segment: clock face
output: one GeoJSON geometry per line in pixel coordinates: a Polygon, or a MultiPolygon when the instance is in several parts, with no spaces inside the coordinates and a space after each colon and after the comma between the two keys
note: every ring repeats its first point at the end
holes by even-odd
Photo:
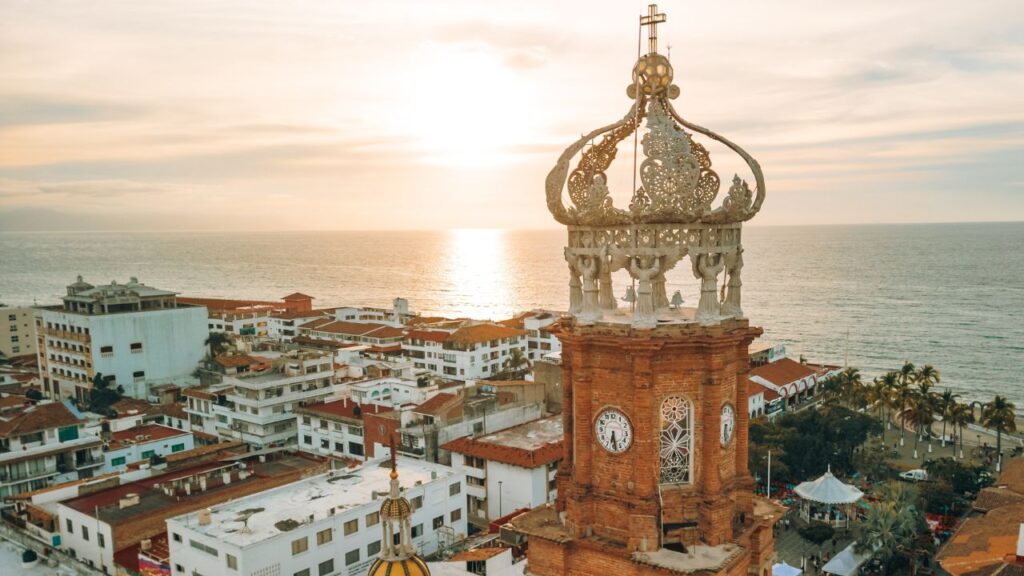
{"type": "Polygon", "coordinates": [[[728,444],[733,438],[735,427],[735,414],[734,409],[731,404],[726,404],[722,407],[721,416],[721,431],[720,435],[721,443],[724,446],[728,444]]]}
{"type": "Polygon", "coordinates": [[[632,425],[626,416],[617,410],[613,409],[606,409],[598,415],[595,425],[595,430],[598,442],[610,453],[617,454],[624,452],[630,447],[633,440],[632,425]]]}

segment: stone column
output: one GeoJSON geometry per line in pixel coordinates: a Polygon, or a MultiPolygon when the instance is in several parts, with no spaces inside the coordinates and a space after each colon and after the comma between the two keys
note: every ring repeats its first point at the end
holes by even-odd
{"type": "Polygon", "coordinates": [[[602,310],[616,310],[617,306],[613,290],[611,274],[611,265],[607,256],[602,256],[600,261],[599,272],[599,305],[602,310]]]}
{"type": "Polygon", "coordinates": [[[636,305],[634,311],[633,326],[640,328],[653,328],[657,323],[654,295],[653,279],[660,273],[660,265],[657,258],[645,257],[635,257],[630,263],[630,273],[632,277],[638,280],[638,287],[636,295],[636,305]]]}
{"type": "Polygon", "coordinates": [[[578,315],[582,309],[582,284],[580,278],[580,272],[577,266],[577,257],[572,254],[567,247],[565,250],[565,258],[569,267],[570,279],[569,283],[570,295],[569,313],[573,315],[578,315]]]}

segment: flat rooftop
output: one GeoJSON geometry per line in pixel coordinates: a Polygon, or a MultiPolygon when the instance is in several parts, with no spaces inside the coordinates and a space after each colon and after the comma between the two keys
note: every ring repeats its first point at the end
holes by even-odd
{"type": "MultiPolygon", "coordinates": [[[[379,505],[380,498],[374,499],[374,492],[382,493],[390,489],[390,464],[386,461],[372,461],[355,470],[337,470],[211,507],[211,523],[205,526],[198,523],[198,512],[175,517],[168,521],[185,525],[191,530],[237,546],[245,546],[268,539],[291,530],[309,521],[311,515],[315,521],[328,516],[331,508],[338,512],[370,504],[379,505]]],[[[400,483],[404,489],[413,488],[417,482],[425,485],[436,479],[454,477],[454,471],[448,467],[399,456],[397,462],[400,483]]]]}
{"type": "Polygon", "coordinates": [[[175,437],[188,435],[191,433],[185,431],[157,424],[150,424],[146,425],[138,426],[112,433],[112,440],[109,444],[108,449],[115,450],[123,448],[131,445],[158,442],[175,437]]]}
{"type": "Polygon", "coordinates": [[[442,448],[450,451],[526,468],[534,468],[554,462],[562,457],[564,435],[561,414],[540,419],[499,431],[477,438],[463,437],[444,444],[442,448]]]}
{"type": "Polygon", "coordinates": [[[475,441],[529,450],[536,450],[548,444],[562,441],[564,436],[561,414],[549,417],[535,420],[510,428],[502,430],[480,437],[475,441]]]}

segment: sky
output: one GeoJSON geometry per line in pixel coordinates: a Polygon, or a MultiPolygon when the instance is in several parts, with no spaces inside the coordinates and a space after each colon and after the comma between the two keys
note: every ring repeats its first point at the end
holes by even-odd
{"type": "MultiPolygon", "coordinates": [[[[625,92],[637,53],[637,18],[647,3],[624,1],[319,1],[265,2],[214,0],[54,2],[0,0],[0,230],[177,229],[222,231],[495,228],[555,228],[544,202],[544,178],[562,151],[583,133],[621,119],[631,104],[625,92]]],[[[757,158],[766,174],[768,199],[754,223],[766,225],[1023,220],[1024,204],[1024,13],[1017,0],[857,0],[725,0],[721,2],[662,1],[668,21],[659,27],[661,46],[668,48],[681,94],[673,104],[685,118],[723,134],[757,158]]],[[[611,181],[616,198],[629,198],[630,150],[623,150],[611,181]]],[[[709,148],[724,183],[743,168],[725,149],[709,148]]]]}

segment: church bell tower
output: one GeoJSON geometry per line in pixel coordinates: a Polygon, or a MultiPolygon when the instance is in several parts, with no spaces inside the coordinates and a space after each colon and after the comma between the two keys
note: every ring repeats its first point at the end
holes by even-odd
{"type": "Polygon", "coordinates": [[[667,20],[654,4],[639,22],[649,31],[648,52],[637,60],[627,92],[633,106],[620,121],[586,134],[565,150],[546,179],[547,204],[554,218],[568,228],[568,242],[564,252],[569,274],[570,313],[558,329],[562,347],[565,456],[558,473],[558,502],[518,517],[512,524],[529,537],[528,574],[540,576],[596,574],[684,574],[769,575],[774,558],[772,527],[778,508],[753,495],[754,482],[748,468],[748,346],[763,331],[750,325],[741,308],[742,225],[759,211],[766,192],[760,167],[749,154],[725,138],[684,119],[671,104],[679,94],[669,60],[657,51],[657,25],[667,20]],[[615,207],[606,174],[616,157],[619,143],[639,137],[638,178],[628,208],[615,207]],[[736,175],[719,203],[721,182],[699,137],[715,140],[744,159],[755,184],[736,175]],[[684,307],[680,294],[668,297],[665,274],[685,266],[701,289],[695,308],[684,307]],[[615,293],[627,293],[628,308],[617,303],[615,293]],[[612,279],[628,276],[629,284],[615,287],[612,279]]]}

